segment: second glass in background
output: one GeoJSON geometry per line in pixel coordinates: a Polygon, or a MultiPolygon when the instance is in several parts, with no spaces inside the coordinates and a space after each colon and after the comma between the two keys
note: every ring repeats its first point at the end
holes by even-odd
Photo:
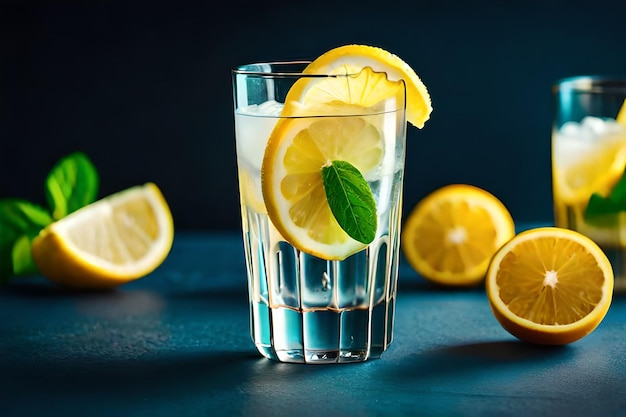
{"type": "Polygon", "coordinates": [[[601,246],[611,261],[615,275],[615,291],[626,291],[626,177],[624,173],[626,166],[626,119],[626,112],[618,117],[626,98],[626,78],[591,76],[580,76],[560,80],[554,87],[556,106],[552,137],[552,156],[553,190],[555,225],[578,231],[590,237],[601,246]]]}

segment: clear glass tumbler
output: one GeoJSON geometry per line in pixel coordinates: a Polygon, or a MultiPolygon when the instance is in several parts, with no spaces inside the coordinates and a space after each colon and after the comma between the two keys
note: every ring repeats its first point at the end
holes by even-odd
{"type": "Polygon", "coordinates": [[[567,228],[578,231],[590,237],[603,248],[613,266],[615,278],[615,291],[626,291],[626,177],[624,173],[626,165],[626,78],[599,76],[579,76],[559,80],[553,87],[556,108],[552,136],[552,161],[554,213],[556,226],[567,228]]]}
{"type": "MultiPolygon", "coordinates": [[[[377,227],[373,241],[344,259],[327,259],[299,249],[283,236],[272,220],[264,198],[262,172],[267,143],[276,125],[288,117],[282,114],[285,97],[295,82],[308,78],[312,83],[324,77],[332,77],[339,82],[353,75],[313,75],[301,73],[308,62],[276,62],[244,65],[232,70],[236,144],[244,248],[247,267],[250,310],[251,336],[258,351],[267,358],[281,362],[322,364],[359,362],[380,357],[392,341],[397,284],[406,127],[404,83],[401,95],[390,98],[376,111],[366,111],[353,108],[344,113],[327,114],[323,108],[298,117],[298,126],[320,126],[335,126],[340,130],[357,123],[375,129],[382,139],[382,155],[374,167],[363,173],[376,204],[377,227]]],[[[335,144],[335,146],[362,147],[357,141],[351,144],[335,144]]],[[[290,183],[288,188],[294,189],[308,185],[290,183]]],[[[318,194],[310,198],[325,198],[318,194]]],[[[304,227],[303,234],[310,232],[304,227]]]]}

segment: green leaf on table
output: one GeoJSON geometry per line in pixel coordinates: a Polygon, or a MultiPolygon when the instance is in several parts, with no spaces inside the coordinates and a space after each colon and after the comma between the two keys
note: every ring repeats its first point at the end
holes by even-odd
{"type": "Polygon", "coordinates": [[[591,224],[608,226],[615,222],[619,213],[626,211],[626,172],[616,184],[611,191],[609,195],[605,197],[596,193],[592,194],[590,198],[584,213],[585,220],[591,224]]]}
{"type": "Polygon", "coordinates": [[[329,165],[322,168],[322,177],[327,200],[334,217],[345,232],[354,239],[365,244],[371,243],[375,237],[377,226],[376,204],[369,186],[357,168],[345,161],[334,161],[329,165]]]}
{"type": "Polygon", "coordinates": [[[12,253],[13,275],[26,275],[38,273],[38,269],[33,259],[31,249],[32,239],[27,235],[23,235],[14,242],[12,253]]]}
{"type": "Polygon", "coordinates": [[[41,230],[53,221],[49,213],[42,207],[21,199],[7,198],[9,199],[0,199],[0,282],[5,281],[12,275],[20,275],[34,271],[30,254],[24,255],[25,247],[27,243],[30,250],[30,243],[38,234],[41,230]],[[16,272],[16,262],[20,272],[16,272]]]}
{"type": "Polygon", "coordinates": [[[76,152],[61,159],[53,168],[46,179],[45,186],[46,199],[51,209],[53,220],[58,220],[79,209],[95,201],[98,193],[99,183],[99,178],[98,173],[95,167],[87,156],[81,152],[76,152]]]}

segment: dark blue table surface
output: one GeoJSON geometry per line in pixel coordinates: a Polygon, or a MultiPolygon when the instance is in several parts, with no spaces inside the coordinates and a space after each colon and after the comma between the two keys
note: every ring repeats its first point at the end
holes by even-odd
{"type": "Polygon", "coordinates": [[[616,296],[604,321],[592,334],[577,342],[561,347],[544,347],[522,343],[503,330],[492,315],[483,288],[447,290],[430,286],[403,262],[400,272],[394,342],[381,359],[359,364],[331,365],[300,365],[276,363],[258,356],[249,336],[246,280],[240,234],[179,233],[166,263],[149,276],[109,292],[83,293],[59,289],[40,277],[16,280],[0,289],[0,416],[326,416],[400,416],[407,415],[554,416],[603,416],[626,415],[626,296],[616,296]]]}

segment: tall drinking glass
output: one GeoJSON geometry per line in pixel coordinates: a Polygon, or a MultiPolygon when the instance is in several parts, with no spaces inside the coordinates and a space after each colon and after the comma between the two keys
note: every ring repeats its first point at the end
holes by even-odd
{"type": "Polygon", "coordinates": [[[559,80],[553,88],[556,104],[552,138],[553,195],[555,222],[557,226],[576,230],[590,237],[603,248],[613,266],[615,278],[615,291],[626,291],[626,177],[624,173],[626,165],[626,111],[620,113],[626,98],[626,78],[598,76],[579,76],[559,80]]]}
{"type": "MultiPolygon", "coordinates": [[[[305,116],[287,116],[281,114],[286,96],[294,83],[302,80],[315,82],[322,77],[333,77],[340,82],[351,75],[309,75],[301,73],[308,62],[279,62],[244,65],[232,70],[236,144],[244,249],[247,267],[251,333],[252,340],[260,353],[267,358],[281,362],[322,364],[359,362],[380,357],[392,341],[397,284],[406,127],[404,83],[400,95],[389,98],[377,111],[353,109],[344,113],[328,114],[322,106],[319,111],[312,110],[305,116]],[[333,126],[339,131],[345,131],[356,125],[369,128],[382,139],[381,158],[363,174],[376,204],[376,229],[373,241],[345,259],[326,259],[301,248],[281,234],[268,209],[263,187],[264,163],[268,141],[278,123],[290,118],[299,119],[293,126],[305,126],[304,131],[333,126]]],[[[283,181],[279,189],[287,193],[310,185],[283,181]]],[[[333,145],[357,148],[366,145],[355,141],[333,145]]],[[[292,166],[306,165],[306,160],[294,160],[292,166]]],[[[311,231],[302,226],[302,235],[306,237],[311,231]]],[[[310,199],[326,199],[323,195],[315,194],[310,199]]]]}

